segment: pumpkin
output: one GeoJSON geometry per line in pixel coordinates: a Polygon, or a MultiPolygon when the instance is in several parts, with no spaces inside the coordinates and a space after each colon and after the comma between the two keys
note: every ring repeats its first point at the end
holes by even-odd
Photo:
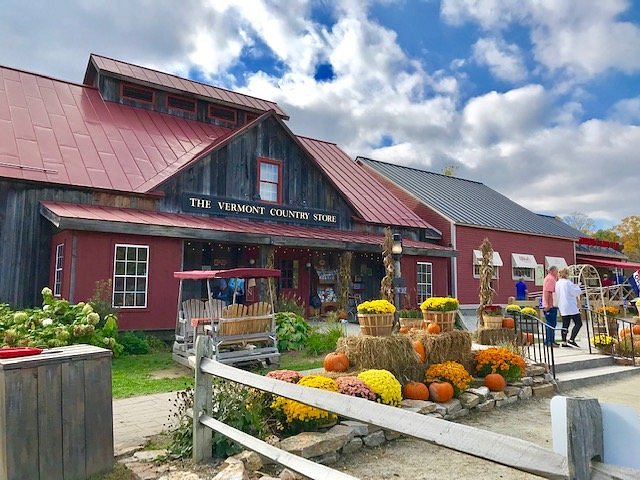
{"type": "Polygon", "coordinates": [[[399,332],[400,334],[404,334],[409,333],[410,329],[410,328],[406,326],[401,326],[399,332]]]}
{"type": "Polygon", "coordinates": [[[440,326],[436,323],[429,323],[426,329],[428,334],[438,334],[442,331],[441,330],[440,326]]]}
{"type": "Polygon", "coordinates": [[[506,381],[503,376],[497,373],[493,373],[487,375],[484,380],[484,384],[490,391],[495,392],[500,392],[504,390],[506,386],[506,381]]]}
{"type": "Polygon", "coordinates": [[[326,355],[326,356],[323,362],[323,366],[326,371],[331,372],[343,372],[349,369],[349,358],[343,353],[333,352],[326,355]]]}
{"type": "Polygon", "coordinates": [[[454,395],[454,391],[453,387],[450,383],[446,382],[432,382],[429,386],[429,395],[432,400],[439,403],[443,403],[448,401],[452,399],[454,395]]]}
{"type": "Polygon", "coordinates": [[[515,323],[513,318],[506,317],[502,319],[502,327],[511,329],[515,328],[515,323]]]}
{"type": "Polygon", "coordinates": [[[524,346],[532,345],[534,342],[534,337],[533,333],[528,333],[522,332],[522,342],[524,346]]]}
{"type": "Polygon", "coordinates": [[[413,340],[412,343],[413,348],[420,358],[421,363],[425,363],[426,354],[424,344],[419,340],[413,340]]]}
{"type": "Polygon", "coordinates": [[[634,325],[632,330],[634,335],[640,335],[640,325],[634,325]]]}
{"type": "MultiPolygon", "coordinates": [[[[629,335],[631,331],[630,328],[626,327],[620,331],[620,338],[624,338],[629,335]]],[[[613,335],[614,335],[614,332],[609,332],[613,335]]]]}
{"type": "Polygon", "coordinates": [[[424,383],[418,382],[409,382],[403,386],[403,394],[404,398],[408,399],[419,400],[429,400],[429,392],[428,387],[424,383]]]}

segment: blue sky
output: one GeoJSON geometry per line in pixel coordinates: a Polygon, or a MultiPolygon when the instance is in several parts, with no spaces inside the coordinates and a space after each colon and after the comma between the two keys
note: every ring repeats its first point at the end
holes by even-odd
{"type": "Polygon", "coordinates": [[[114,0],[108,4],[73,0],[55,5],[8,0],[0,12],[0,63],[81,82],[90,51],[246,92],[278,102],[291,116],[290,125],[295,132],[337,142],[352,156],[360,155],[436,171],[452,164],[460,176],[482,181],[536,212],[566,215],[578,210],[592,216],[601,227],[615,224],[624,216],[640,213],[638,203],[630,200],[640,184],[638,156],[640,137],[640,3],[627,0],[296,0],[184,0],[179,10],[171,0],[154,0],[152,10],[144,0],[114,0]]]}

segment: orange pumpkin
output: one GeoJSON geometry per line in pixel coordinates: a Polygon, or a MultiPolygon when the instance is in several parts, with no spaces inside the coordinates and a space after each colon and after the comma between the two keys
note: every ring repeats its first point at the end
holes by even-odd
{"type": "Polygon", "coordinates": [[[440,326],[436,323],[429,323],[426,329],[428,334],[438,334],[442,331],[441,330],[440,326]]]}
{"type": "Polygon", "coordinates": [[[328,354],[327,354],[323,362],[323,366],[326,371],[337,372],[343,372],[349,369],[349,358],[343,353],[333,352],[328,354]]]}
{"type": "Polygon", "coordinates": [[[632,330],[634,335],[640,335],[640,325],[634,325],[632,330]]]}
{"type": "Polygon", "coordinates": [[[534,338],[533,333],[528,333],[522,332],[522,342],[524,346],[532,345],[534,342],[534,338]]]}
{"type": "MultiPolygon", "coordinates": [[[[629,335],[630,335],[631,331],[630,328],[626,327],[620,331],[620,338],[624,338],[629,335]]],[[[611,332],[612,334],[614,333],[612,332],[611,332]]]]}
{"type": "Polygon", "coordinates": [[[513,318],[510,318],[506,317],[502,319],[502,327],[505,328],[513,329],[515,327],[515,323],[513,318]]]}
{"type": "Polygon", "coordinates": [[[454,391],[453,387],[450,383],[446,382],[433,382],[428,386],[429,393],[431,400],[441,403],[446,402],[452,399],[454,395],[454,391]]]}
{"type": "Polygon", "coordinates": [[[412,343],[413,348],[420,358],[420,360],[423,364],[425,362],[426,354],[424,344],[419,340],[413,340],[412,343]]]}
{"type": "Polygon", "coordinates": [[[418,382],[411,382],[403,385],[403,394],[404,398],[408,399],[419,400],[429,400],[429,391],[427,387],[424,383],[418,382]]]}
{"type": "Polygon", "coordinates": [[[401,326],[399,332],[400,334],[404,334],[409,333],[410,328],[406,326],[401,326]]]}
{"type": "Polygon", "coordinates": [[[484,384],[490,391],[495,392],[500,392],[504,390],[506,386],[506,381],[502,375],[496,373],[492,373],[487,375],[484,380],[484,384]]]}

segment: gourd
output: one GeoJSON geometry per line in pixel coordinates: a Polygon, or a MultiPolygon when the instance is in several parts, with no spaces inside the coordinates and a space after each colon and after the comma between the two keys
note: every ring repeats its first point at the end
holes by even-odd
{"type": "Polygon", "coordinates": [[[485,378],[484,384],[490,391],[495,392],[500,392],[504,390],[506,386],[506,381],[503,376],[497,373],[488,374],[485,378]]]}
{"type": "Polygon", "coordinates": [[[413,348],[420,358],[420,362],[423,363],[425,362],[426,354],[424,344],[419,340],[413,340],[412,343],[413,348]]]}
{"type": "Polygon", "coordinates": [[[399,332],[400,334],[404,334],[409,333],[410,329],[410,328],[406,326],[401,326],[399,332]]]}
{"type": "Polygon", "coordinates": [[[349,369],[349,359],[344,353],[334,352],[331,353],[327,354],[323,362],[323,366],[326,371],[331,372],[343,372],[349,369]]]}
{"type": "Polygon", "coordinates": [[[505,328],[513,329],[515,326],[514,318],[506,317],[502,319],[502,327],[505,328]]]}
{"type": "Polygon", "coordinates": [[[436,402],[443,403],[448,401],[452,399],[454,395],[454,391],[453,387],[450,383],[446,382],[433,382],[428,386],[429,393],[431,400],[436,402]]]}
{"type": "Polygon", "coordinates": [[[428,387],[424,383],[418,382],[409,382],[403,386],[403,394],[404,398],[408,399],[419,400],[429,400],[429,392],[428,387]]]}
{"type": "Polygon", "coordinates": [[[436,323],[429,323],[426,330],[427,330],[427,333],[432,334],[438,334],[442,331],[441,330],[440,326],[436,323]]]}

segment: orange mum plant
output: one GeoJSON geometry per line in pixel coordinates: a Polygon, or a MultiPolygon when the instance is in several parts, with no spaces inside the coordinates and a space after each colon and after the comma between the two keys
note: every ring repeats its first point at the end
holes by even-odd
{"type": "Polygon", "coordinates": [[[483,377],[492,373],[499,373],[509,381],[513,381],[517,380],[524,374],[526,367],[524,359],[520,356],[504,348],[492,347],[477,352],[475,357],[477,365],[476,368],[478,375],[483,377]]]}

